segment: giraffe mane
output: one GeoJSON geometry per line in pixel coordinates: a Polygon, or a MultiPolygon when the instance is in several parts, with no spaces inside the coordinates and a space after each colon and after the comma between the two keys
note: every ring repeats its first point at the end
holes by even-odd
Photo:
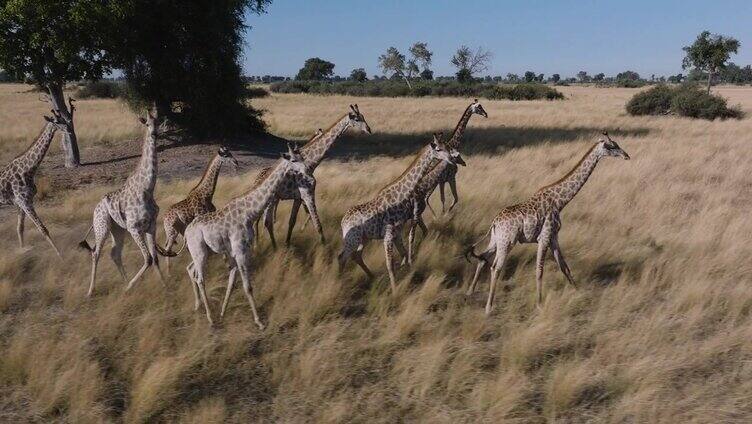
{"type": "Polygon", "coordinates": [[[191,190],[192,191],[197,189],[204,181],[208,174],[210,169],[211,169],[212,165],[217,158],[218,154],[215,154],[212,158],[208,163],[202,175],[202,176],[197,183],[191,190]]]}
{"type": "Polygon", "coordinates": [[[424,146],[413,159],[409,166],[402,172],[402,174],[383,187],[379,190],[379,194],[385,190],[390,187],[395,183],[403,178],[406,174],[410,172],[420,159],[426,152],[429,146],[424,146]]]}
{"type": "Polygon", "coordinates": [[[547,189],[557,185],[570,177],[580,166],[591,153],[597,146],[597,142],[585,153],[575,166],[571,168],[569,172],[564,176],[558,180],[552,183],[547,185],[540,188],[537,192],[540,192],[547,189]]]}
{"type": "MultiPolygon", "coordinates": [[[[322,136],[330,131],[341,121],[344,117],[349,115],[349,113],[345,113],[338,119],[331,124],[327,129],[323,130],[322,136]]],[[[308,141],[305,145],[300,148],[302,149],[306,149],[304,148],[310,147],[311,143],[315,141],[321,137],[317,134],[310,139],[308,141]]]]}

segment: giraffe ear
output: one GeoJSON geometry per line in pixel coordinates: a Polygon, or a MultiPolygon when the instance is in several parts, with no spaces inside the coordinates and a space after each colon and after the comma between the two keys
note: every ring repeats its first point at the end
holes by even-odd
{"type": "Polygon", "coordinates": [[[52,118],[48,116],[45,115],[43,116],[46,121],[51,123],[54,122],[52,118]]]}
{"type": "Polygon", "coordinates": [[[147,125],[147,120],[145,118],[141,117],[140,116],[139,120],[143,125],[147,125]]]}
{"type": "Polygon", "coordinates": [[[287,153],[281,153],[281,158],[285,160],[289,161],[291,160],[291,156],[287,153]]]}

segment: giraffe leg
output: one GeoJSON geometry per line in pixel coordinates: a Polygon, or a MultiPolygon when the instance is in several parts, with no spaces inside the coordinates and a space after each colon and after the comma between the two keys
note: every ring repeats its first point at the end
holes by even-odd
{"type": "Polygon", "coordinates": [[[308,217],[311,221],[315,229],[318,233],[322,244],[326,243],[325,242],[325,238],[315,202],[315,187],[307,190],[301,190],[301,196],[305,206],[308,212],[308,217]]]}
{"type": "Polygon", "coordinates": [[[352,256],[354,261],[358,264],[365,273],[369,279],[373,279],[374,275],[368,267],[364,261],[362,255],[363,249],[361,245],[358,249],[356,249],[352,256]]]}
{"type": "Polygon", "coordinates": [[[443,182],[442,181],[439,185],[440,194],[440,198],[442,206],[442,214],[446,213],[445,212],[445,183],[443,182]]]}
{"type": "Polygon", "coordinates": [[[150,232],[145,233],[145,238],[146,244],[154,266],[158,274],[161,284],[166,287],[164,276],[161,270],[159,263],[159,259],[157,250],[156,245],[155,228],[152,228],[150,232]]]}
{"type": "Polygon", "coordinates": [[[550,242],[550,232],[546,231],[546,227],[544,226],[538,241],[536,264],[536,304],[538,308],[541,308],[543,300],[543,277],[545,262],[545,258],[550,242]]]}
{"type": "Polygon", "coordinates": [[[265,209],[263,219],[264,217],[264,224],[270,238],[273,249],[277,248],[276,241],[274,235],[274,224],[276,208],[277,201],[275,200],[265,209]]]}
{"type": "Polygon", "coordinates": [[[210,326],[214,325],[211,314],[210,308],[208,302],[204,285],[204,273],[206,266],[206,254],[203,252],[196,252],[195,257],[194,255],[193,267],[189,267],[188,272],[198,289],[200,296],[205,308],[206,316],[210,326]]]}
{"type": "Polygon", "coordinates": [[[195,266],[192,261],[186,268],[188,272],[191,281],[191,285],[193,290],[194,296],[194,312],[199,310],[200,306],[200,295],[198,291],[198,287],[195,281],[195,266]]]}
{"type": "Polygon", "coordinates": [[[395,295],[397,291],[396,283],[396,279],[394,271],[394,257],[393,259],[394,241],[395,236],[394,233],[394,227],[388,224],[385,229],[384,240],[384,244],[386,264],[390,280],[391,290],[393,295],[395,295]]]}
{"type": "Polygon", "coordinates": [[[307,226],[311,219],[311,216],[307,206],[304,204],[303,206],[304,210],[306,213],[306,220],[304,221],[302,229],[304,230],[308,227],[307,226]]]}
{"type": "Polygon", "coordinates": [[[110,253],[111,259],[115,264],[124,282],[128,282],[122,259],[122,251],[125,239],[126,231],[117,225],[111,226],[110,227],[112,243],[113,243],[110,253]]]}
{"type": "Polygon", "coordinates": [[[250,257],[245,253],[235,262],[239,263],[237,267],[240,273],[243,285],[243,288],[253,314],[254,320],[260,330],[264,330],[265,326],[260,320],[253,295],[250,278],[250,257]]]}
{"type": "Polygon", "coordinates": [[[453,177],[448,181],[450,188],[451,192],[453,196],[453,202],[451,206],[449,207],[448,211],[450,211],[455,207],[458,202],[459,201],[458,196],[455,177],[453,177]]]}
{"type": "Polygon", "coordinates": [[[24,198],[17,198],[16,201],[18,206],[29,218],[31,220],[53,248],[59,257],[62,257],[59,250],[52,239],[47,229],[44,225],[41,220],[36,213],[31,202],[24,198]]]}
{"type": "Polygon", "coordinates": [[[224,316],[234,285],[236,278],[237,269],[238,269],[236,265],[233,265],[229,272],[228,281],[226,291],[221,309],[220,316],[220,320],[222,320],[224,316]]]}
{"type": "Polygon", "coordinates": [[[551,246],[554,257],[562,272],[573,287],[577,288],[577,285],[572,277],[571,272],[565,260],[560,248],[558,241],[558,234],[553,234],[551,241],[551,246]]]}
{"type": "MultiPolygon", "coordinates": [[[[175,228],[173,222],[165,220],[164,225],[164,230],[166,239],[165,250],[171,253],[171,249],[177,239],[178,233],[175,228]]],[[[165,257],[166,266],[166,270],[168,275],[170,275],[170,257],[165,257]]]]}
{"type": "Polygon", "coordinates": [[[86,296],[91,297],[94,291],[95,282],[99,258],[105,241],[107,236],[111,230],[111,219],[104,207],[104,206],[97,205],[94,211],[92,228],[93,228],[95,240],[93,249],[90,250],[92,262],[92,267],[89,287],[86,296]]]}
{"type": "Polygon", "coordinates": [[[254,247],[258,247],[259,243],[259,236],[260,238],[258,227],[259,229],[259,224],[260,218],[253,223],[254,227],[254,236],[253,243],[254,247]]]}
{"type": "Polygon", "coordinates": [[[144,264],[130,281],[126,287],[125,291],[129,291],[137,281],[141,278],[144,273],[152,264],[152,257],[147,246],[147,243],[145,239],[144,234],[135,229],[133,230],[128,230],[142,254],[144,260],[144,264]]]}
{"type": "Polygon", "coordinates": [[[497,247],[496,254],[494,261],[491,267],[491,271],[489,293],[485,309],[486,315],[490,315],[493,306],[493,302],[495,295],[498,272],[502,269],[506,260],[508,249],[505,245],[504,247],[497,247]]]}
{"type": "Polygon", "coordinates": [[[17,207],[17,219],[18,217],[17,226],[17,234],[20,248],[23,249],[24,245],[23,232],[24,234],[24,225],[25,215],[24,211],[17,207]]]}
{"type": "MultiPolygon", "coordinates": [[[[394,231],[394,237],[393,242],[398,251],[402,257],[401,266],[408,261],[408,255],[405,248],[403,241],[403,237],[402,232],[400,227],[394,231]]],[[[408,264],[412,264],[411,260],[408,264]]]]}
{"type": "Polygon", "coordinates": [[[410,227],[408,235],[408,243],[407,250],[408,248],[407,259],[407,263],[412,266],[413,260],[412,260],[414,252],[413,250],[414,248],[414,244],[416,228],[416,224],[414,222],[410,227]]]}
{"type": "Polygon", "coordinates": [[[293,204],[291,208],[291,212],[288,225],[288,229],[286,238],[285,242],[287,247],[290,245],[292,233],[296,223],[297,217],[302,201],[301,199],[293,199],[293,204]]]}
{"type": "Polygon", "coordinates": [[[490,246],[486,250],[478,256],[482,257],[486,260],[480,260],[476,268],[473,279],[467,290],[466,295],[469,296],[473,294],[476,289],[480,274],[485,267],[492,258],[496,251],[495,244],[494,246],[492,241],[490,246]]]}

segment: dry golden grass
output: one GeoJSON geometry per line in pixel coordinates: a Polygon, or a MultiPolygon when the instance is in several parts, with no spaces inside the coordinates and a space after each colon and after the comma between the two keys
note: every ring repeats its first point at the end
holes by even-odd
{"type": "MultiPolygon", "coordinates": [[[[127,295],[108,257],[104,254],[95,298],[84,299],[90,263],[86,254],[72,250],[88,226],[93,206],[110,187],[67,193],[56,205],[38,208],[65,252],[63,261],[56,259],[33,227],[28,230],[32,251],[17,251],[12,213],[0,225],[5,253],[0,261],[0,413],[2,421],[247,422],[251,421],[398,422],[500,422],[748,422],[752,416],[752,291],[749,286],[752,185],[750,139],[752,120],[710,122],[671,117],[627,117],[622,108],[634,89],[565,88],[571,99],[563,102],[483,102],[490,118],[473,118],[466,136],[466,167],[459,174],[460,205],[451,216],[428,222],[431,233],[421,242],[415,266],[399,270],[399,295],[390,297],[380,244],[369,247],[364,258],[381,278],[369,282],[352,263],[340,276],[333,265],[340,244],[339,219],[347,207],[367,199],[404,168],[430,131],[451,129],[468,101],[463,99],[362,99],[285,95],[254,101],[264,107],[273,133],[300,139],[325,126],[356,100],[376,135],[344,138],[334,157],[317,170],[319,205],[329,242],[322,248],[311,228],[295,233],[293,248],[271,251],[265,235],[257,255],[254,286],[268,330],[256,331],[245,299],[236,291],[223,327],[212,331],[201,313],[192,312],[192,293],[180,257],[165,290],[152,272],[127,295]],[[538,312],[534,300],[534,248],[525,244],[514,249],[491,317],[483,314],[488,276],[484,274],[479,295],[466,299],[462,290],[474,267],[457,258],[466,243],[482,234],[500,207],[519,201],[570,170],[603,128],[609,129],[633,161],[603,160],[583,190],[564,211],[561,243],[580,288],[570,288],[551,260],[547,263],[544,307],[538,312]],[[339,160],[345,152],[358,152],[360,160],[339,160]],[[367,152],[382,152],[386,156],[368,157],[367,152]]],[[[254,174],[221,178],[215,203],[220,205],[247,188],[254,174]]],[[[163,207],[179,199],[193,184],[192,180],[158,185],[158,200],[163,207]]],[[[216,259],[210,268],[210,298],[217,312],[227,274],[216,259]]],[[[752,89],[720,89],[722,93],[752,112],[752,89]]],[[[80,132],[87,132],[85,121],[107,129],[107,124],[81,101],[80,132]]],[[[2,100],[0,117],[10,122],[33,107],[14,110],[2,100]]],[[[141,259],[132,244],[126,245],[127,268],[134,273],[141,259]]],[[[277,235],[285,233],[288,205],[279,210],[277,235]]],[[[111,114],[121,106],[101,101],[102,114],[111,114]]],[[[2,141],[14,140],[15,134],[3,128],[2,141]]],[[[132,131],[121,123],[115,131],[132,131]]]]}

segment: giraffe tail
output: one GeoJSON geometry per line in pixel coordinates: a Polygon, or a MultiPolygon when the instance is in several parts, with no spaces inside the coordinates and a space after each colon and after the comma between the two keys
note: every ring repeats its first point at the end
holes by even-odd
{"type": "Polygon", "coordinates": [[[470,255],[480,261],[487,262],[486,258],[481,255],[477,255],[474,250],[477,245],[488,237],[491,233],[493,229],[492,225],[487,232],[479,239],[474,243],[467,248],[463,253],[465,260],[470,264],[470,255]]]}
{"type": "Polygon", "coordinates": [[[186,242],[185,240],[185,236],[183,236],[183,244],[177,252],[172,252],[165,250],[159,245],[157,245],[157,253],[158,253],[163,256],[166,256],[171,258],[177,256],[182,253],[183,253],[183,249],[185,249],[186,242]]]}
{"type": "Polygon", "coordinates": [[[93,225],[89,227],[89,228],[84,236],[83,241],[79,242],[78,247],[81,249],[86,250],[92,253],[94,249],[90,246],[86,240],[86,239],[93,228],[93,225]]]}

